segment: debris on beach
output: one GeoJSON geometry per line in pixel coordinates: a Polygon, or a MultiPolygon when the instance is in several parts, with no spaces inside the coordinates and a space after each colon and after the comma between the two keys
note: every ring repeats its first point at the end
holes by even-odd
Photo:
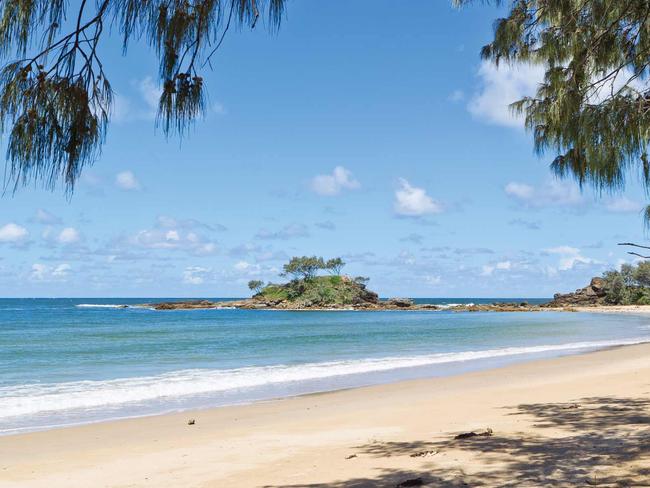
{"type": "Polygon", "coordinates": [[[412,479],[408,479],[396,485],[396,488],[405,488],[412,487],[423,486],[424,483],[422,478],[414,478],[412,479]]]}
{"type": "Polygon", "coordinates": [[[422,451],[411,454],[410,457],[428,457],[433,456],[439,453],[439,451],[435,450],[424,450],[426,451],[422,451]]]}
{"type": "Polygon", "coordinates": [[[356,458],[357,456],[357,454],[352,454],[345,457],[346,460],[356,458]]]}
{"type": "Polygon", "coordinates": [[[493,430],[489,427],[483,431],[478,432],[474,431],[462,433],[455,436],[454,439],[457,440],[461,440],[476,437],[489,437],[493,435],[493,430]]]}
{"type": "Polygon", "coordinates": [[[196,422],[195,419],[189,419],[187,423],[189,425],[195,425],[196,422]]]}

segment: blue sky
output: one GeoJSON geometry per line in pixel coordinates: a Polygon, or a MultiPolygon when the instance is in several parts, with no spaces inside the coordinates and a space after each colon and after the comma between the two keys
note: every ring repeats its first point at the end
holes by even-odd
{"type": "Polygon", "coordinates": [[[480,47],[488,41],[498,8],[480,6],[456,10],[446,1],[413,0],[405,7],[393,1],[290,1],[286,18],[277,36],[263,30],[231,32],[206,76],[210,109],[188,138],[166,140],[154,127],[156,57],[147,47],[134,45],[123,59],[117,37],[105,44],[103,55],[116,96],[113,122],[100,160],[83,175],[72,198],[30,186],[0,200],[0,296],[246,296],[248,279],[278,280],[282,263],[293,255],[344,256],[349,274],[370,276],[370,286],[382,295],[430,296],[541,297],[583,286],[590,277],[630,259],[615,242],[644,239],[640,210],[645,198],[633,176],[625,194],[596,196],[588,190],[583,193],[571,182],[554,180],[547,168],[553,154],[538,159],[533,153],[531,137],[508,111],[507,104],[534,91],[542,73],[536,67],[496,68],[479,60],[480,47]]]}

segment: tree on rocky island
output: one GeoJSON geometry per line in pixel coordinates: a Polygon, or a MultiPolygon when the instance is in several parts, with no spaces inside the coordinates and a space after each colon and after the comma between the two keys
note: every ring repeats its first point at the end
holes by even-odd
{"type": "Polygon", "coordinates": [[[292,257],[290,261],[283,266],[283,276],[289,275],[294,277],[294,279],[300,279],[309,280],[316,276],[317,272],[326,266],[322,257],[312,256],[303,256],[301,257],[292,257]]]}
{"type": "Polygon", "coordinates": [[[343,267],[347,264],[340,257],[336,257],[328,260],[325,264],[325,268],[331,273],[335,275],[340,275],[343,267]]]}
{"type": "Polygon", "coordinates": [[[301,257],[292,257],[290,261],[283,266],[283,272],[280,276],[292,276],[294,280],[303,279],[308,280],[313,278],[317,275],[319,270],[326,270],[330,273],[339,276],[346,263],[339,257],[333,258],[326,261],[322,257],[316,256],[303,256],[301,257]]]}
{"type": "Polygon", "coordinates": [[[259,280],[252,280],[248,282],[248,288],[256,293],[260,293],[261,290],[264,284],[263,281],[259,280]]]}

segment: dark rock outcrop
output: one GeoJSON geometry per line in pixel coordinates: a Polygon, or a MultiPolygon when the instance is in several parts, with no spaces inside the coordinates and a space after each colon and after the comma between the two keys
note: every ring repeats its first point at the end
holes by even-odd
{"type": "Polygon", "coordinates": [[[187,300],[189,301],[169,302],[164,302],[150,305],[157,310],[165,310],[188,309],[197,309],[216,308],[217,304],[213,302],[206,300],[187,300]]]}
{"type": "Polygon", "coordinates": [[[379,298],[378,294],[364,287],[363,287],[359,293],[358,302],[357,304],[375,304],[379,303],[379,298]]]}
{"type": "Polygon", "coordinates": [[[414,305],[414,301],[409,298],[391,298],[386,300],[384,304],[391,309],[393,307],[398,308],[409,308],[414,305]]]}
{"type": "Polygon", "coordinates": [[[594,277],[588,286],[578,289],[574,293],[560,294],[555,294],[552,301],[544,305],[545,307],[556,308],[576,306],[595,306],[604,304],[604,301],[606,293],[604,288],[605,282],[602,278],[594,277]]]}

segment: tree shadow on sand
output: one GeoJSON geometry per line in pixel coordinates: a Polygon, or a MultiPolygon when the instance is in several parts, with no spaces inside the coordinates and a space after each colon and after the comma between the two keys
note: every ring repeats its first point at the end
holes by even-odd
{"type": "Polygon", "coordinates": [[[507,408],[507,415],[518,416],[532,421],[534,435],[501,434],[497,431],[491,436],[457,440],[452,432],[445,441],[376,442],[356,447],[354,452],[359,456],[369,456],[377,459],[431,452],[431,457],[421,456],[421,469],[406,471],[382,470],[374,478],[356,478],[327,483],[289,485],[295,488],[394,487],[404,480],[422,478],[422,486],[447,488],[458,487],[570,487],[589,486],[612,487],[650,487],[650,399],[638,398],[593,397],[580,399],[573,403],[524,404],[507,408]],[[474,471],[463,472],[462,465],[454,468],[442,467],[436,451],[453,457],[454,453],[470,454],[475,463],[474,471]]]}

